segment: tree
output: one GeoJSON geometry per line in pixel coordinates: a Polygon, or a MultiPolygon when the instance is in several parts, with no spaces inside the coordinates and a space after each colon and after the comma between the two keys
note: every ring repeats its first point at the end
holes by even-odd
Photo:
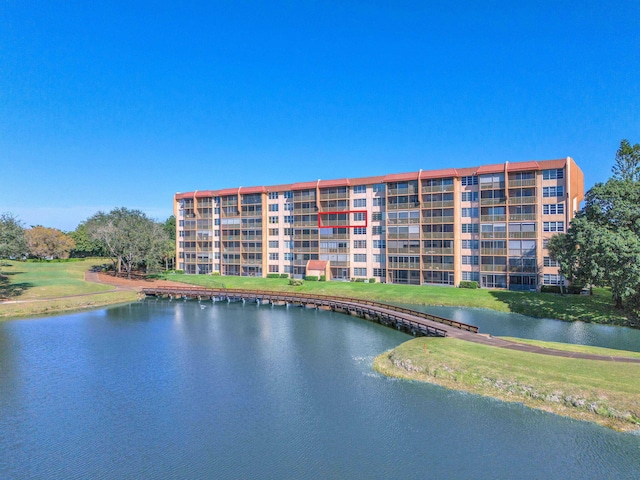
{"type": "Polygon", "coordinates": [[[89,238],[86,222],[81,222],[77,227],[75,231],[69,232],[68,234],[75,242],[75,246],[70,255],[73,257],[99,257],[108,255],[103,250],[101,244],[98,242],[89,238]]]}
{"type": "Polygon", "coordinates": [[[612,170],[615,177],[621,180],[635,182],[640,182],[640,144],[631,145],[628,140],[623,139],[616,154],[615,164],[612,170]]]}
{"type": "Polygon", "coordinates": [[[90,240],[98,242],[111,259],[114,265],[114,270],[119,274],[124,268],[129,279],[134,268],[144,265],[147,271],[151,271],[162,257],[163,246],[166,242],[167,238],[162,225],[151,220],[142,212],[138,210],[131,210],[121,207],[113,210],[109,213],[98,212],[86,221],[87,232],[90,240]]]}
{"type": "Polygon", "coordinates": [[[0,260],[5,259],[18,258],[24,256],[27,252],[27,247],[24,230],[19,219],[9,213],[4,213],[0,215],[0,260]]]}
{"type": "MultiPolygon", "coordinates": [[[[571,235],[559,233],[555,235],[549,240],[548,249],[550,257],[559,264],[559,272],[568,280],[573,283],[578,276],[577,259],[577,251],[573,246],[574,239],[571,235]]],[[[561,294],[563,293],[561,284],[561,294]]]]}
{"type": "Polygon", "coordinates": [[[68,258],[71,250],[75,247],[75,243],[73,239],[59,230],[54,228],[48,228],[41,226],[37,226],[30,229],[25,232],[30,255],[43,260],[49,258],[54,258],[63,259],[68,258]]]}

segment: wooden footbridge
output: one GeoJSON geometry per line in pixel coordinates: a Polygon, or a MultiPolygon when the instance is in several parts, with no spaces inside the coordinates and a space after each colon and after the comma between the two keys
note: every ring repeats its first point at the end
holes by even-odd
{"type": "Polygon", "coordinates": [[[218,301],[252,301],[260,304],[283,305],[297,305],[309,308],[314,308],[339,312],[356,316],[394,328],[416,336],[459,336],[462,332],[473,334],[478,334],[478,327],[422,312],[384,303],[367,300],[305,293],[294,293],[253,290],[227,289],[226,288],[212,289],[197,287],[186,286],[184,287],[163,287],[143,288],[142,292],[147,296],[218,301]]]}

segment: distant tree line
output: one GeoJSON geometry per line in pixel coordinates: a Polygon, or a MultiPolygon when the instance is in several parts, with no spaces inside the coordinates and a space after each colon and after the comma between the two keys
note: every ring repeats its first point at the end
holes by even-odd
{"type": "Polygon", "coordinates": [[[551,238],[549,245],[550,256],[559,262],[561,274],[569,281],[592,286],[602,286],[611,288],[613,302],[616,308],[626,310],[637,317],[640,316],[640,144],[631,145],[627,140],[622,140],[616,155],[611,177],[604,183],[598,183],[585,194],[584,207],[577,213],[566,234],[558,234],[551,238]]]}
{"type": "Polygon", "coordinates": [[[76,230],[66,233],[54,228],[48,228],[39,225],[25,228],[20,220],[10,213],[0,214],[0,267],[3,259],[23,259],[29,257],[43,260],[93,256],[110,258],[115,272],[130,276],[133,271],[141,269],[148,273],[162,269],[172,268],[175,260],[175,217],[171,216],[164,222],[156,222],[138,210],[131,210],[123,207],[115,209],[108,213],[98,212],[79,224],[76,230]]]}

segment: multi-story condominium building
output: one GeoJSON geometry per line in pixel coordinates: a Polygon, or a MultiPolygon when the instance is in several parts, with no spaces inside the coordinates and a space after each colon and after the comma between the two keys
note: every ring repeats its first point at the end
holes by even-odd
{"type": "Polygon", "coordinates": [[[457,285],[464,280],[477,281],[482,287],[524,290],[535,289],[542,284],[558,285],[562,279],[546,248],[550,236],[566,230],[584,195],[583,173],[571,157],[559,160],[512,162],[470,168],[431,170],[362,178],[312,181],[285,185],[234,188],[176,194],[174,204],[177,226],[177,259],[179,267],[188,274],[207,274],[218,272],[222,275],[265,276],[278,273],[301,277],[311,270],[327,272],[329,279],[344,280],[362,278],[391,283],[457,285]]]}

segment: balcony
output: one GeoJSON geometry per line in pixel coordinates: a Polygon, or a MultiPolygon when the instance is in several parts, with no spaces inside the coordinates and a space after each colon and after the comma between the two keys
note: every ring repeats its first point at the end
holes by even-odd
{"type": "Polygon", "coordinates": [[[246,260],[242,260],[242,264],[245,265],[262,265],[262,260],[256,259],[248,259],[246,260]]]}
{"type": "Polygon", "coordinates": [[[420,207],[420,203],[418,202],[409,202],[405,203],[387,203],[387,210],[399,210],[412,209],[420,207]]]}
{"type": "Polygon", "coordinates": [[[243,233],[242,238],[242,240],[249,241],[255,240],[260,241],[262,240],[262,235],[244,235],[243,233]]]}
{"type": "MultiPolygon", "coordinates": [[[[322,254],[327,254],[331,253],[333,254],[344,253],[348,254],[350,252],[349,248],[344,247],[346,248],[315,248],[308,250],[311,252],[318,252],[322,254]]],[[[297,251],[306,251],[303,249],[294,249],[297,251]]]]}
{"type": "Polygon", "coordinates": [[[412,187],[410,188],[405,188],[401,189],[397,188],[395,189],[389,188],[387,191],[387,196],[409,195],[414,195],[418,193],[418,189],[416,187],[412,187]]]}
{"type": "Polygon", "coordinates": [[[506,214],[498,214],[494,215],[481,215],[480,219],[482,223],[483,222],[505,222],[506,220],[506,214]]]}
{"type": "Polygon", "coordinates": [[[504,205],[508,202],[507,201],[506,197],[502,197],[498,198],[480,198],[480,205],[482,206],[495,205],[504,205]]]}
{"type": "Polygon", "coordinates": [[[509,205],[516,205],[533,204],[537,203],[537,197],[535,196],[516,196],[514,197],[509,197],[508,202],[509,205]]]}
{"type": "Polygon", "coordinates": [[[423,216],[422,219],[422,223],[429,224],[452,223],[454,223],[454,216],[423,216]]]}
{"type": "Polygon", "coordinates": [[[317,233],[315,234],[295,234],[291,237],[295,240],[318,240],[318,235],[317,233]]]}
{"type": "Polygon", "coordinates": [[[293,215],[304,214],[314,214],[318,213],[318,209],[316,207],[300,208],[296,208],[294,204],[294,206],[293,215]]]}
{"type": "Polygon", "coordinates": [[[239,247],[222,247],[221,251],[223,252],[221,253],[241,253],[241,248],[239,247]]]}
{"type": "Polygon", "coordinates": [[[482,232],[481,234],[481,238],[486,239],[505,239],[506,237],[506,232],[482,232]]]}
{"type": "Polygon", "coordinates": [[[324,235],[320,234],[320,236],[317,236],[317,235],[312,238],[315,240],[325,241],[338,240],[347,240],[350,238],[348,233],[340,233],[342,234],[324,235]]]}
{"type": "Polygon", "coordinates": [[[454,237],[454,232],[422,232],[422,239],[453,239],[454,237]]]}
{"type": "Polygon", "coordinates": [[[505,265],[481,265],[481,271],[486,272],[507,272],[507,266],[505,265]]]}
{"type": "Polygon", "coordinates": [[[509,217],[509,221],[534,221],[536,220],[536,216],[535,212],[530,214],[510,214],[509,217]]]}
{"type": "MultiPolygon", "coordinates": [[[[420,268],[420,263],[418,262],[407,263],[401,262],[388,262],[387,264],[387,268],[390,269],[406,269],[419,270],[420,268]]],[[[332,264],[333,266],[333,261],[332,264]]]]}
{"type": "Polygon", "coordinates": [[[537,238],[537,232],[533,231],[535,232],[509,232],[509,238],[514,239],[533,239],[537,238]]]}
{"type": "Polygon", "coordinates": [[[427,248],[423,247],[421,251],[422,254],[427,255],[453,255],[455,249],[451,248],[427,248]]]}
{"type": "Polygon", "coordinates": [[[453,263],[424,263],[423,266],[423,270],[449,271],[453,271],[454,267],[453,263]]]}
{"type": "Polygon", "coordinates": [[[535,186],[536,184],[536,180],[534,177],[533,179],[513,180],[509,180],[509,187],[515,188],[516,187],[522,187],[535,186]]]}
{"type": "Polygon", "coordinates": [[[428,193],[449,192],[453,192],[454,190],[454,185],[440,185],[438,186],[423,186],[422,189],[422,193],[428,193]]]}
{"type": "Polygon", "coordinates": [[[242,252],[245,253],[262,253],[262,247],[242,247],[242,252]]]}
{"type": "Polygon", "coordinates": [[[393,248],[387,247],[387,254],[413,254],[417,255],[421,253],[421,249],[418,247],[395,248],[393,248]]]}
{"type": "Polygon", "coordinates": [[[407,219],[388,219],[387,221],[387,225],[398,225],[415,224],[419,224],[420,222],[420,218],[409,218],[407,219]]]}
{"type": "Polygon", "coordinates": [[[386,238],[391,240],[398,239],[416,239],[416,240],[420,239],[420,234],[418,233],[400,233],[388,233],[386,238]]]}
{"type": "Polygon", "coordinates": [[[349,199],[349,193],[350,192],[346,191],[345,192],[333,193],[321,193],[320,196],[320,200],[335,200],[340,199],[342,200],[349,199]]]}
{"type": "Polygon", "coordinates": [[[507,249],[505,248],[482,248],[481,250],[481,254],[484,255],[493,255],[506,256],[507,254],[507,249]]]}
{"type": "Polygon", "coordinates": [[[505,187],[505,183],[504,181],[500,181],[498,182],[480,183],[480,188],[481,190],[500,189],[504,189],[505,187]]]}
{"type": "Polygon", "coordinates": [[[319,247],[294,247],[293,250],[297,253],[318,253],[319,251],[319,247]]]}
{"type": "Polygon", "coordinates": [[[241,217],[262,217],[263,212],[260,210],[261,211],[257,211],[253,210],[255,211],[242,211],[241,213],[241,217]]]}
{"type": "Polygon", "coordinates": [[[226,235],[223,233],[222,232],[220,237],[222,241],[239,241],[241,237],[239,236],[241,235],[226,235]]]}
{"type": "Polygon", "coordinates": [[[428,201],[423,201],[422,209],[423,208],[445,208],[449,207],[449,208],[454,206],[454,202],[453,200],[449,201],[430,201],[426,200],[428,201]]]}
{"type": "Polygon", "coordinates": [[[318,225],[318,221],[316,220],[312,220],[296,221],[294,218],[294,222],[293,225],[298,227],[305,226],[310,226],[317,227],[318,225]]]}

